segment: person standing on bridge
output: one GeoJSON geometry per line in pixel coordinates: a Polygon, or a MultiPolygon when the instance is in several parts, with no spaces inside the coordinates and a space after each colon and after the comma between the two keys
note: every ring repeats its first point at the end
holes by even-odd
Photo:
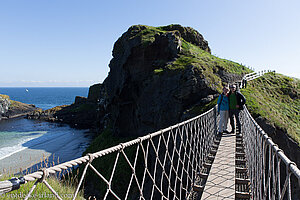
{"type": "Polygon", "coordinates": [[[235,117],[237,128],[237,132],[240,133],[241,129],[241,125],[239,117],[240,110],[243,110],[244,108],[244,104],[246,103],[246,99],[245,98],[240,92],[236,91],[236,85],[232,84],[234,85],[230,85],[229,100],[229,114],[230,122],[232,129],[231,133],[233,133],[235,132],[235,128],[234,119],[235,117]]]}
{"type": "Polygon", "coordinates": [[[220,137],[223,132],[228,133],[227,128],[229,113],[229,101],[228,94],[229,90],[228,86],[225,86],[224,85],[222,94],[220,94],[217,102],[218,106],[218,113],[220,113],[219,131],[219,135],[220,137]]]}

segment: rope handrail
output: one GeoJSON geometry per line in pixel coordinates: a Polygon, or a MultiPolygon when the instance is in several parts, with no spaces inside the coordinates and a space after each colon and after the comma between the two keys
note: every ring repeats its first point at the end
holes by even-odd
{"type": "MultiPolygon", "coordinates": [[[[300,194],[300,171],[296,164],[290,160],[278,146],[272,140],[257,123],[251,115],[247,108],[245,107],[240,116],[245,147],[246,157],[248,162],[249,174],[250,176],[252,199],[289,199],[300,194]],[[293,189],[291,182],[295,183],[293,189]]],[[[275,72],[275,70],[263,70],[259,72],[255,72],[245,75],[242,80],[249,81],[253,80],[269,72],[275,72]]],[[[245,82],[242,82],[241,87],[246,87],[245,82]]]]}
{"type": "Polygon", "coordinates": [[[242,130],[245,143],[246,158],[248,162],[249,173],[251,184],[253,199],[282,199],[284,196],[291,200],[294,193],[300,192],[300,171],[297,167],[272,140],[257,123],[246,108],[241,112],[242,130]],[[291,174],[296,179],[294,187],[293,189],[291,185],[291,174]]]}

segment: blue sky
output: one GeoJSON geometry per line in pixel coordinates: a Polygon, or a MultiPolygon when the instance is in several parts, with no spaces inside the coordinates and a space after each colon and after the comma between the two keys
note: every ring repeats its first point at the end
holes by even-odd
{"type": "Polygon", "coordinates": [[[294,0],[253,0],[249,1],[233,0],[188,0],[184,1],[170,0],[151,1],[135,0],[111,1],[89,0],[0,0],[0,68],[1,72],[0,87],[19,86],[27,87],[44,86],[89,86],[103,81],[109,72],[109,63],[114,42],[133,24],[143,24],[153,26],[159,26],[171,24],[179,24],[192,27],[199,31],[209,43],[214,55],[241,63],[256,70],[273,69],[282,74],[300,78],[300,1],[294,0]]]}

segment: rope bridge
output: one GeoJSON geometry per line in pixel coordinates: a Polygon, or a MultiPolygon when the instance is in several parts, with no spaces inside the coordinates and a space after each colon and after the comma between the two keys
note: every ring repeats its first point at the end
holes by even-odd
{"type": "MultiPolygon", "coordinates": [[[[102,192],[103,199],[186,199],[193,190],[196,178],[210,153],[217,138],[217,126],[219,119],[216,106],[208,111],[198,116],[164,129],[113,147],[94,153],[89,154],[83,157],[32,173],[20,178],[13,178],[9,180],[0,182],[0,194],[4,194],[13,190],[18,189],[21,185],[31,181],[36,181],[25,198],[25,200],[29,198],[38,184],[45,184],[49,189],[58,199],[62,199],[59,195],[49,184],[46,179],[49,175],[81,165],[84,165],[83,171],[75,192],[73,198],[76,198],[89,169],[98,176],[99,180],[104,186],[102,192]],[[115,155],[114,164],[109,175],[105,174],[100,170],[95,168],[93,164],[95,159],[102,159],[110,155],[115,155]],[[120,184],[125,185],[126,191],[120,191],[120,185],[116,184],[116,179],[121,175],[117,172],[117,168],[120,164],[122,159],[129,170],[129,176],[120,184]],[[129,155],[129,149],[132,155],[129,155]]],[[[242,131],[249,174],[251,185],[251,199],[291,199],[293,191],[299,190],[300,182],[300,171],[295,164],[288,159],[284,154],[259,126],[251,116],[246,107],[240,114],[242,126],[242,131]],[[296,185],[292,186],[291,181],[296,181],[296,185]]]]}

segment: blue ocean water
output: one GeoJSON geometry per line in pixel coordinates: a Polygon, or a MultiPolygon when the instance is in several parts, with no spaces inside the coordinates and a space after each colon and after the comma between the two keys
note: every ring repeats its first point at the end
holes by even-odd
{"type": "Polygon", "coordinates": [[[10,99],[21,102],[29,104],[33,104],[37,107],[44,109],[48,109],[56,106],[63,105],[68,105],[74,102],[76,96],[82,96],[87,97],[88,93],[88,87],[40,87],[24,88],[18,87],[14,88],[10,87],[11,88],[0,88],[0,94],[4,94],[10,96],[10,99]]]}
{"type": "MultiPolygon", "coordinates": [[[[22,117],[14,119],[0,120],[0,169],[1,167],[1,160],[5,159],[9,159],[10,156],[27,148],[34,149],[41,149],[54,154],[56,152],[62,152],[66,160],[72,159],[75,157],[80,157],[82,153],[91,140],[91,134],[86,132],[88,130],[80,130],[74,129],[67,125],[36,120],[31,120],[22,117]],[[72,149],[65,149],[66,144],[70,144],[72,149]],[[50,149],[50,144],[52,145],[50,149]]],[[[29,104],[33,104],[42,109],[48,109],[60,105],[65,105],[72,104],[74,101],[76,96],[87,96],[88,92],[88,88],[0,88],[0,94],[4,94],[9,95],[12,100],[14,100],[29,104]]]]}

